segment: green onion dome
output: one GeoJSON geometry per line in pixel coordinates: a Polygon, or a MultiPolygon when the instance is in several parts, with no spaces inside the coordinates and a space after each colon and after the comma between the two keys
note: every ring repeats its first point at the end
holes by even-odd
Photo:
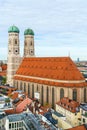
{"type": "Polygon", "coordinates": [[[28,30],[27,28],[24,32],[24,35],[34,35],[34,34],[33,30],[28,28],[28,30]]]}
{"type": "Polygon", "coordinates": [[[9,33],[13,33],[11,32],[15,33],[19,33],[20,32],[18,28],[19,27],[17,27],[13,25],[14,26],[9,27],[8,32],[9,33]]]}

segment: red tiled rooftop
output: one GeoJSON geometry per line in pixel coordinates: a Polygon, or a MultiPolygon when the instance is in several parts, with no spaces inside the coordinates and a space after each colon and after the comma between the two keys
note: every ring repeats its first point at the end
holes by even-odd
{"type": "Polygon", "coordinates": [[[7,69],[7,65],[5,64],[0,67],[2,67],[2,71],[8,70],[7,69]]]}
{"type": "Polygon", "coordinates": [[[18,104],[16,108],[16,112],[23,112],[23,111],[27,105],[28,105],[33,101],[31,99],[27,98],[25,99],[18,104]]]}
{"type": "Polygon", "coordinates": [[[2,72],[4,71],[0,72],[0,76],[6,76],[6,72],[2,72]]]}
{"type": "Polygon", "coordinates": [[[87,130],[86,126],[84,125],[80,125],[82,126],[79,126],[72,128],[66,130],[87,130]]]}
{"type": "Polygon", "coordinates": [[[84,80],[84,78],[77,68],[73,61],[68,57],[48,57],[38,58],[34,57],[36,58],[24,58],[19,68],[16,73],[18,75],[31,76],[45,78],[51,79],[64,80],[84,80]]]}
{"type": "Polygon", "coordinates": [[[18,98],[18,92],[14,92],[16,93],[10,93],[9,95],[13,100],[17,98],[18,98]]]}
{"type": "Polygon", "coordinates": [[[77,112],[76,111],[76,108],[79,107],[79,103],[68,98],[69,97],[65,97],[63,98],[58,102],[56,104],[72,112],[73,113],[77,112]]]}

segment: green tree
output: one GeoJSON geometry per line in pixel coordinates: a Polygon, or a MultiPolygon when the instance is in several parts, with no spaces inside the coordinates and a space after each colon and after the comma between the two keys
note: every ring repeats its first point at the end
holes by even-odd
{"type": "Polygon", "coordinates": [[[2,83],[3,85],[6,84],[6,77],[3,77],[2,83]]]}

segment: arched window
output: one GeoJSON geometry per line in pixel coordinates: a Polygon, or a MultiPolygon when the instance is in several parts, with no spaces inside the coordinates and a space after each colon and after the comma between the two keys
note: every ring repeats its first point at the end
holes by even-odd
{"type": "Polygon", "coordinates": [[[28,83],[28,95],[30,98],[30,85],[28,83]]]}
{"type": "Polygon", "coordinates": [[[77,101],[77,90],[75,88],[73,91],[73,100],[77,101]]]}
{"type": "Polygon", "coordinates": [[[22,82],[20,82],[20,90],[22,90],[22,82]]]}
{"type": "Polygon", "coordinates": [[[14,39],[14,44],[17,45],[17,39],[14,39]]]}
{"type": "Polygon", "coordinates": [[[49,101],[49,88],[47,86],[47,91],[46,95],[47,99],[47,104],[49,101]]]}
{"type": "Polygon", "coordinates": [[[27,42],[25,40],[25,46],[27,46],[27,42]]]}
{"type": "Polygon", "coordinates": [[[60,99],[64,97],[64,89],[62,87],[60,90],[60,99]]]}
{"type": "Polygon", "coordinates": [[[32,98],[34,98],[34,84],[32,84],[32,98]]]}
{"type": "Polygon", "coordinates": [[[13,82],[13,86],[15,87],[15,79],[13,82]]]}
{"type": "Polygon", "coordinates": [[[32,46],[32,40],[30,43],[30,46],[32,46]]]}
{"type": "Polygon", "coordinates": [[[37,86],[37,92],[38,90],[38,84],[37,86]]]}
{"type": "Polygon", "coordinates": [[[54,98],[54,88],[52,88],[52,108],[54,108],[54,101],[55,103],[54,98]]]}
{"type": "Polygon", "coordinates": [[[86,102],[86,88],[84,88],[84,102],[86,102]]]}
{"type": "Polygon", "coordinates": [[[17,86],[16,86],[18,90],[18,80],[17,82],[17,86]]]}
{"type": "Polygon", "coordinates": [[[24,83],[24,92],[26,92],[26,83],[24,83]]]}
{"type": "Polygon", "coordinates": [[[41,92],[41,103],[43,106],[43,96],[44,90],[42,85],[41,92]]]}

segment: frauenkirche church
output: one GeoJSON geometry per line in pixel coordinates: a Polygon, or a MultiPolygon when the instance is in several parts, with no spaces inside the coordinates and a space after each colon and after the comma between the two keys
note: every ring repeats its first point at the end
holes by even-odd
{"type": "Polygon", "coordinates": [[[47,104],[51,104],[53,108],[55,104],[55,103],[64,97],[67,97],[76,101],[81,102],[87,102],[87,84],[82,74],[80,73],[75,64],[71,59],[70,57],[37,57],[35,56],[34,43],[34,33],[32,29],[26,29],[24,32],[24,54],[22,58],[20,56],[20,46],[19,33],[19,29],[15,26],[11,26],[8,31],[9,36],[8,39],[8,58],[7,77],[7,83],[11,85],[11,86],[15,86],[17,89],[22,90],[30,97],[33,98],[35,98],[35,92],[38,96],[38,98],[40,102],[42,105],[47,104]]]}

